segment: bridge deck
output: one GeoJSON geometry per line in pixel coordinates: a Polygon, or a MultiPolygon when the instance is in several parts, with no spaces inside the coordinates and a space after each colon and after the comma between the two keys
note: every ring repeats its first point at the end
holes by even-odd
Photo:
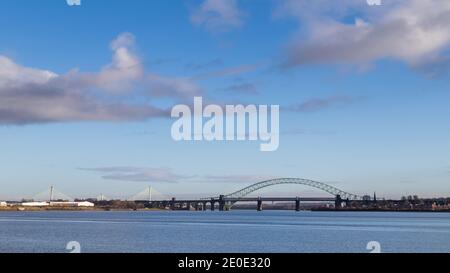
{"type": "Polygon", "coordinates": [[[315,197],[308,198],[304,197],[303,198],[291,197],[244,197],[242,198],[224,198],[225,203],[226,202],[251,202],[260,201],[258,200],[265,202],[275,202],[292,201],[296,201],[298,200],[302,202],[318,202],[325,201],[334,202],[336,198],[329,198],[323,197],[325,198],[315,197]]]}
{"type": "MultiPolygon", "coordinates": [[[[255,202],[259,201],[268,202],[288,202],[292,201],[293,202],[298,200],[301,202],[333,202],[337,199],[326,197],[252,197],[232,198],[228,198],[227,197],[223,198],[223,202],[255,202]]],[[[214,198],[212,199],[184,199],[186,200],[178,199],[172,200],[144,201],[142,202],[157,202],[178,203],[199,203],[215,201],[213,202],[219,202],[219,198],[214,198]]]]}

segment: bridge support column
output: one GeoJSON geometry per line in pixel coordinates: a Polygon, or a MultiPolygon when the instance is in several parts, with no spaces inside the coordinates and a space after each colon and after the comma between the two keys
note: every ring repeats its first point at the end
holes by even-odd
{"type": "Polygon", "coordinates": [[[205,202],[202,202],[202,210],[205,211],[207,210],[207,202],[203,201],[205,202]]]}
{"type": "Polygon", "coordinates": [[[300,200],[297,196],[295,203],[295,211],[298,211],[296,212],[300,211],[300,200]]]}
{"type": "Polygon", "coordinates": [[[224,195],[220,195],[219,198],[219,211],[224,211],[225,208],[224,195]]]}
{"type": "Polygon", "coordinates": [[[170,208],[171,210],[175,210],[175,200],[177,199],[173,198],[172,199],[170,203],[170,208]]]}
{"type": "Polygon", "coordinates": [[[340,195],[337,195],[335,201],[335,210],[339,210],[342,206],[342,200],[340,195]]]}
{"type": "Polygon", "coordinates": [[[212,198],[210,204],[211,202],[211,211],[214,211],[215,209],[215,200],[213,199],[212,198]]]}
{"type": "Polygon", "coordinates": [[[257,211],[262,211],[263,210],[262,205],[262,200],[260,199],[258,199],[257,204],[257,211]]]}

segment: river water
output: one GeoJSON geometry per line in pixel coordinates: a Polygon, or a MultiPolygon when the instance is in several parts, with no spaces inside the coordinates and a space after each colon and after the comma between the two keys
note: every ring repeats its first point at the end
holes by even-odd
{"type": "Polygon", "coordinates": [[[237,210],[228,212],[190,212],[186,211],[132,212],[0,212],[0,252],[70,252],[65,248],[70,241],[78,241],[82,252],[171,252],[309,252],[370,252],[367,248],[367,244],[372,241],[379,242],[380,252],[450,252],[450,214],[444,213],[350,212],[334,212],[252,211],[237,210]]]}

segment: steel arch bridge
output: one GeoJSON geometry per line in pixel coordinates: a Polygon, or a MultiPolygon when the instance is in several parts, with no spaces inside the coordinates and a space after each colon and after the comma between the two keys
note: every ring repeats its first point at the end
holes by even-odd
{"type": "Polygon", "coordinates": [[[296,178],[281,178],[277,179],[273,179],[260,182],[249,186],[240,190],[224,196],[224,197],[229,198],[242,198],[250,194],[263,188],[281,184],[297,184],[309,186],[326,192],[335,196],[339,195],[342,199],[357,200],[361,199],[361,197],[355,194],[349,193],[324,183],[306,179],[296,178]]]}

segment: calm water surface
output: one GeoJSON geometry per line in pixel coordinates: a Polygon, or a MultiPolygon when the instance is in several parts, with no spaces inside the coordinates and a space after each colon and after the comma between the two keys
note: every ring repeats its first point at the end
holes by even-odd
{"type": "Polygon", "coordinates": [[[322,212],[267,211],[195,212],[181,212],[4,212],[0,213],[0,252],[68,252],[65,245],[70,241],[79,241],[82,252],[370,252],[365,248],[369,241],[380,241],[382,252],[450,252],[450,214],[441,213],[322,212]]]}

